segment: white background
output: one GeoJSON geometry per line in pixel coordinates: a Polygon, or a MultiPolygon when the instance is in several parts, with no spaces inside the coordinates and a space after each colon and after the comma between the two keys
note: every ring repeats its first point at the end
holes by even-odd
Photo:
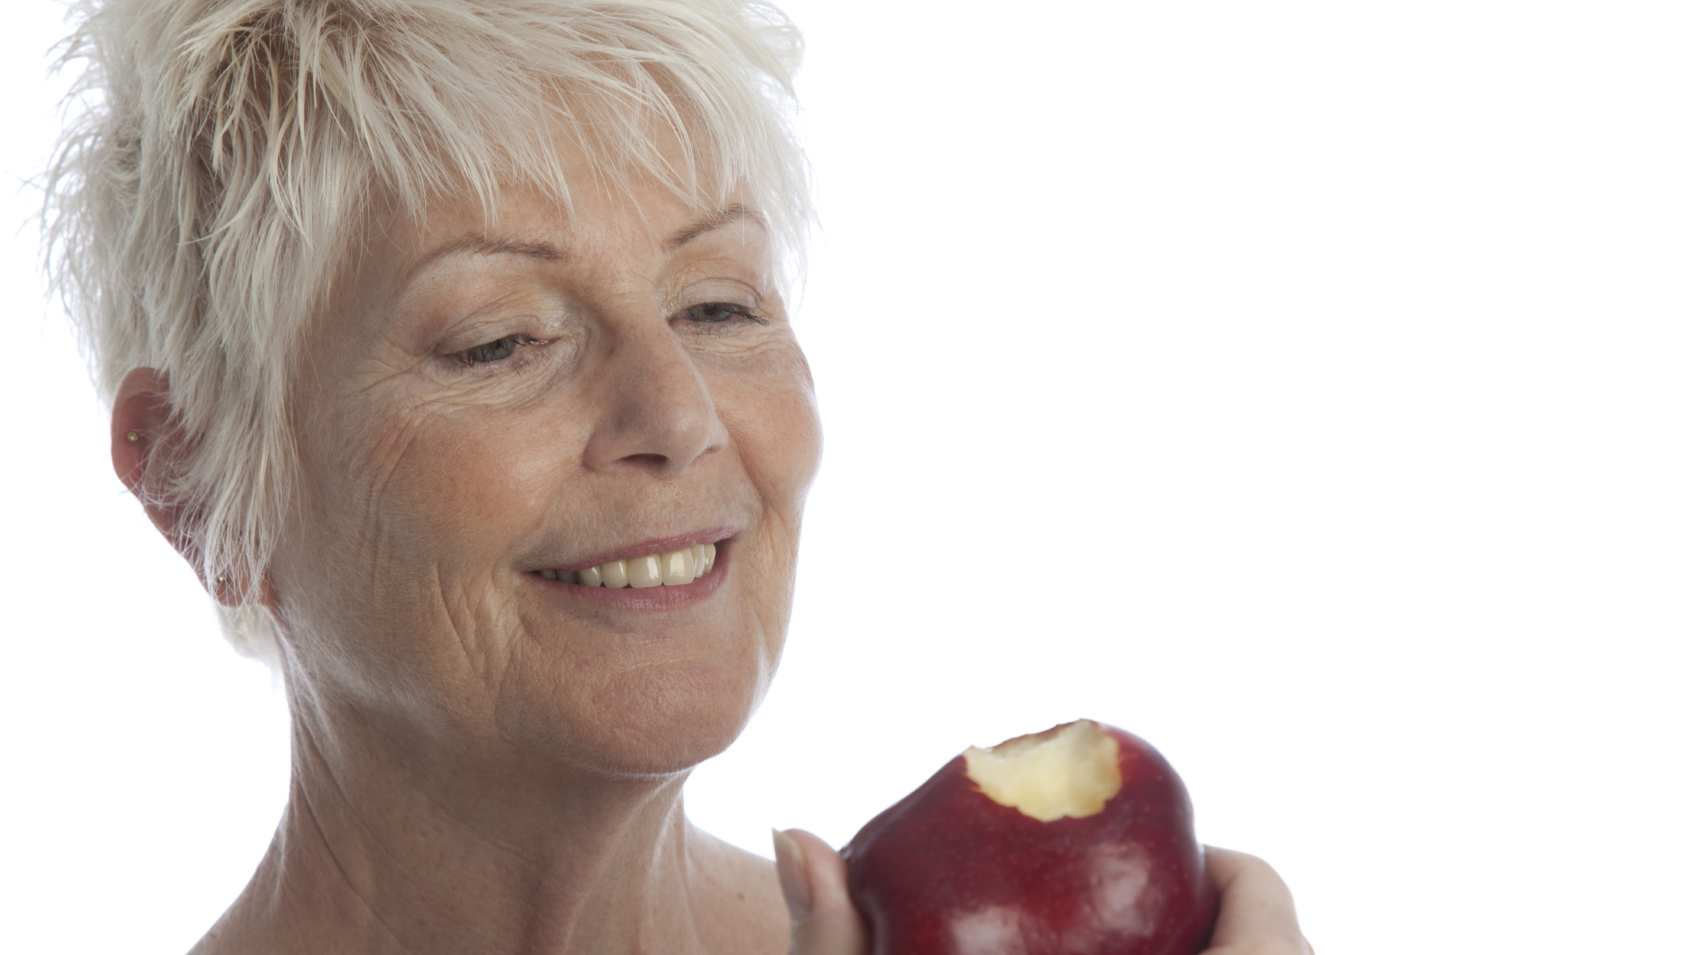
{"type": "MultiPolygon", "coordinates": [[[[1190,783],[1204,839],[1266,855],[1295,887],[1305,928],[1321,953],[1694,951],[1698,570],[1698,17],[1689,3],[1468,1],[1015,3],[809,0],[788,5],[811,43],[801,87],[823,225],[800,322],[817,374],[829,446],[811,508],[790,647],[778,685],[742,740],[690,782],[691,815],[708,829],[769,855],[768,827],[809,826],[836,844],[959,750],[1087,714],[1131,729],[1160,746],[1190,783]]],[[[4,775],[0,796],[0,949],[19,952],[180,953],[246,882],[280,812],[286,779],[285,709],[266,672],[224,647],[194,581],[109,473],[103,420],[56,308],[43,304],[28,189],[57,128],[42,52],[63,31],[52,3],[9,0],[3,38],[4,370],[0,377],[4,775]]]]}

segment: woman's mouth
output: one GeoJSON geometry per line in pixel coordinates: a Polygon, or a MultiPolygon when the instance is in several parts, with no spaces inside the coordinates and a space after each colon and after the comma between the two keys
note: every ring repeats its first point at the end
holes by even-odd
{"type": "Polygon", "coordinates": [[[717,551],[714,543],[698,543],[685,548],[648,555],[609,561],[599,565],[575,570],[544,569],[536,572],[546,579],[574,583],[585,586],[615,589],[628,587],[638,589],[662,586],[679,586],[691,583],[713,570],[717,551]]]}

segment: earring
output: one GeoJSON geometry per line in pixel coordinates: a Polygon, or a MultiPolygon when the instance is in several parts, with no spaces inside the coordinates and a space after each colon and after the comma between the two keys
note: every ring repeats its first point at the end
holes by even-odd
{"type": "Polygon", "coordinates": [[[224,585],[226,582],[226,577],[222,575],[217,575],[214,580],[215,584],[220,585],[224,585]]]}
{"type": "Polygon", "coordinates": [[[127,439],[131,444],[139,442],[140,438],[139,432],[135,431],[130,431],[127,435],[127,439]]]}

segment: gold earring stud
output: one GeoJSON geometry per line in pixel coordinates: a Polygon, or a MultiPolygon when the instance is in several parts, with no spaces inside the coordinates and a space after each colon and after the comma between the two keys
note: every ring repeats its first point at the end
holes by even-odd
{"type": "Polygon", "coordinates": [[[226,576],[220,575],[215,577],[214,582],[218,585],[224,585],[226,582],[226,576]]]}
{"type": "Polygon", "coordinates": [[[140,434],[136,431],[130,431],[127,435],[127,440],[131,443],[137,443],[140,439],[140,434]]]}

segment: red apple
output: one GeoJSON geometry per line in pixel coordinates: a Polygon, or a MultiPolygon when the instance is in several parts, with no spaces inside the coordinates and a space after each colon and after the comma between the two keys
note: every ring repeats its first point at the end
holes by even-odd
{"type": "Polygon", "coordinates": [[[1218,903],[1193,832],[1189,797],[1177,774],[1152,746],[1122,730],[1086,719],[1002,743],[988,751],[974,747],[949,762],[925,784],[869,822],[845,848],[851,897],[873,927],[875,955],[1194,955],[1208,944],[1218,903]]]}

